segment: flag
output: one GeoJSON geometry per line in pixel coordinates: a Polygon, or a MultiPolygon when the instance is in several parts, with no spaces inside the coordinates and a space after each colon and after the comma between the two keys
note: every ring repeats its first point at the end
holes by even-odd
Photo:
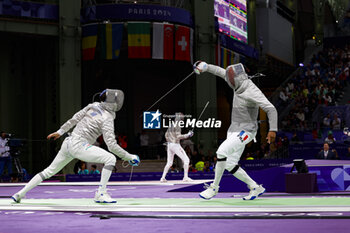
{"type": "Polygon", "coordinates": [[[98,37],[99,43],[100,55],[101,59],[115,59],[119,58],[122,39],[123,29],[124,24],[122,23],[109,23],[105,24],[100,24],[99,33],[99,39],[98,37]]]}
{"type": "Polygon", "coordinates": [[[131,58],[151,58],[150,31],[150,23],[144,22],[138,22],[136,23],[132,22],[128,22],[128,57],[131,58]]]}
{"type": "Polygon", "coordinates": [[[82,31],[82,59],[85,60],[93,60],[95,56],[96,45],[97,39],[97,34],[98,28],[97,24],[93,24],[91,25],[87,25],[83,26],[82,31]]]}
{"type": "Polygon", "coordinates": [[[174,26],[173,24],[153,23],[153,31],[152,52],[152,58],[155,59],[165,59],[172,60],[174,56],[174,26]]]}
{"type": "Polygon", "coordinates": [[[192,54],[193,34],[193,30],[188,27],[182,26],[177,26],[177,29],[175,35],[175,60],[182,60],[192,62],[192,54]]]}
{"type": "Polygon", "coordinates": [[[239,54],[236,53],[230,50],[226,49],[223,47],[218,47],[217,52],[217,59],[218,57],[217,63],[219,66],[226,69],[227,67],[228,66],[234,64],[239,63],[239,54]]]}

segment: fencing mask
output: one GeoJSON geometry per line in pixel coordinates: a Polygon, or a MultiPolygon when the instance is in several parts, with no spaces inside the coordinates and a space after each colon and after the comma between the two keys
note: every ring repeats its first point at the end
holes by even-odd
{"type": "Polygon", "coordinates": [[[175,121],[185,120],[184,119],[184,114],[182,112],[178,112],[176,113],[175,114],[175,121]]]}
{"type": "Polygon", "coordinates": [[[241,86],[244,81],[248,79],[248,77],[242,64],[240,63],[233,65],[227,67],[226,70],[226,78],[225,76],[226,81],[231,88],[235,90],[236,90],[241,86]]]}
{"type": "Polygon", "coordinates": [[[124,100],[124,95],[123,91],[115,89],[105,89],[100,95],[100,99],[104,102],[107,109],[113,111],[118,111],[122,108],[124,100]]]}

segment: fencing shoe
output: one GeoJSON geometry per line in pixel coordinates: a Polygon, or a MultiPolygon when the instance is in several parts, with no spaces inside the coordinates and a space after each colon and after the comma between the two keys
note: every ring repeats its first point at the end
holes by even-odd
{"type": "Polygon", "coordinates": [[[97,191],[95,194],[94,202],[95,201],[97,203],[116,203],[116,200],[112,199],[110,195],[105,191],[97,191]]]}
{"type": "Polygon", "coordinates": [[[203,187],[207,189],[203,191],[199,194],[200,197],[204,199],[209,200],[217,194],[219,189],[219,186],[215,186],[213,183],[209,185],[208,184],[204,184],[206,185],[203,187]]]}
{"type": "Polygon", "coordinates": [[[17,193],[12,196],[11,197],[16,203],[20,203],[22,198],[23,197],[19,194],[17,193]]]}
{"type": "Polygon", "coordinates": [[[161,178],[160,181],[162,183],[166,183],[168,181],[164,178],[161,178]]]}
{"type": "Polygon", "coordinates": [[[182,181],[185,182],[192,182],[193,180],[192,179],[188,177],[184,177],[182,181]]]}
{"type": "Polygon", "coordinates": [[[262,187],[262,185],[259,185],[258,187],[251,189],[248,196],[243,197],[243,200],[253,200],[257,198],[257,197],[262,195],[265,191],[265,188],[262,187]]]}

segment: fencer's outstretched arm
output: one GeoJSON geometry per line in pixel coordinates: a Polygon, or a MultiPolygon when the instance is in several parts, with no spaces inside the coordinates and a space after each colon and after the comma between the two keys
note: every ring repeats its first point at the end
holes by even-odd
{"type": "Polygon", "coordinates": [[[91,103],[84,108],[76,113],[73,117],[63,124],[57,132],[60,135],[62,135],[67,132],[73,127],[81,120],[83,119],[87,112],[91,107],[91,103]]]}
{"type": "Polygon", "coordinates": [[[276,132],[278,131],[278,114],[276,109],[272,103],[268,100],[258,87],[256,87],[254,83],[249,80],[252,83],[249,87],[249,95],[247,95],[250,100],[258,104],[258,106],[262,108],[267,114],[268,115],[269,123],[270,128],[269,131],[276,132]]]}
{"type": "Polygon", "coordinates": [[[193,132],[191,129],[187,134],[183,134],[179,133],[177,136],[177,139],[180,140],[186,139],[193,136],[193,132]]]}
{"type": "Polygon", "coordinates": [[[212,74],[220,77],[224,79],[225,81],[226,71],[226,70],[218,66],[210,64],[205,63],[207,62],[201,61],[199,61],[195,63],[194,68],[195,73],[199,74],[204,72],[208,72],[212,74]]]}
{"type": "Polygon", "coordinates": [[[208,65],[207,73],[208,72],[212,74],[220,77],[224,79],[225,81],[226,71],[226,70],[218,66],[209,64],[208,65]]]}
{"type": "Polygon", "coordinates": [[[102,132],[104,140],[107,146],[109,151],[121,158],[121,159],[126,161],[134,159],[133,158],[133,156],[118,145],[116,139],[114,131],[114,123],[112,120],[108,120],[104,122],[103,123],[102,128],[102,132]]]}

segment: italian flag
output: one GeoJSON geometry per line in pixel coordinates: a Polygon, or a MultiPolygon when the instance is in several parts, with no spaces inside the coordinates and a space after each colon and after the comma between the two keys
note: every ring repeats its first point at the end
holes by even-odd
{"type": "Polygon", "coordinates": [[[150,23],[144,22],[128,22],[128,58],[151,58],[151,53],[150,34],[150,23]]]}
{"type": "Polygon", "coordinates": [[[174,25],[172,24],[158,23],[153,23],[153,31],[152,52],[152,58],[155,59],[165,59],[172,60],[174,57],[174,25]]]}

